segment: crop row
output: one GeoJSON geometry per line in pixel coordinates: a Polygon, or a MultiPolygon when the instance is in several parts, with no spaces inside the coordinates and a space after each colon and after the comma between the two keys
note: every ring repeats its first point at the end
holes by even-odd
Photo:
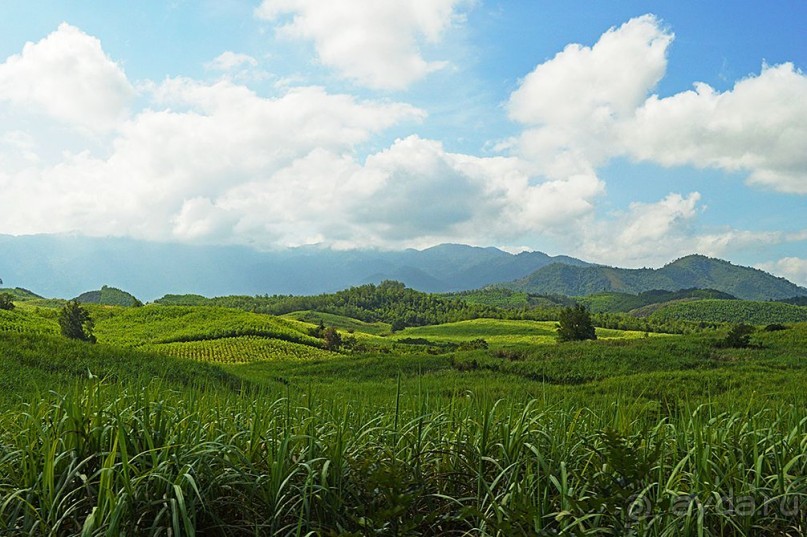
{"type": "Polygon", "coordinates": [[[229,364],[273,360],[306,360],[327,358],[333,355],[330,352],[310,346],[274,339],[250,336],[199,341],[177,342],[147,345],[143,348],[176,357],[201,361],[229,364]]]}

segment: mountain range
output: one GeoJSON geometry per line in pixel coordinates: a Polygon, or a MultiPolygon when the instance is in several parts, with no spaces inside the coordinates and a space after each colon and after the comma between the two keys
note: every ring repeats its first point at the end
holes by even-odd
{"type": "Polygon", "coordinates": [[[712,289],[746,300],[773,300],[807,295],[807,288],[798,286],[781,277],[777,277],[755,268],[734,265],[730,262],[701,255],[690,255],[674,261],[658,269],[627,269],[596,265],[582,266],[572,266],[554,263],[541,268],[525,277],[504,285],[508,288],[538,294],[553,294],[573,296],[580,296],[612,291],[635,294],[653,290],[675,291],[689,288],[712,289]]]}
{"type": "Polygon", "coordinates": [[[72,235],[44,235],[18,236],[0,235],[0,276],[7,286],[26,288],[47,297],[71,298],[102,285],[124,289],[142,300],[152,300],[166,294],[194,293],[208,296],[282,294],[309,295],[336,291],[352,286],[396,279],[415,289],[428,292],[449,292],[475,289],[498,284],[539,294],[562,294],[576,296],[605,291],[636,293],[653,289],[711,288],[747,299],[774,299],[807,295],[807,289],[761,271],[702,256],[688,256],[659,269],[623,269],[596,265],[569,256],[551,256],[541,252],[509,253],[493,247],[482,248],[456,244],[444,244],[422,250],[383,251],[379,250],[335,250],[318,247],[305,247],[274,251],[260,251],[241,246],[216,246],[158,243],[122,238],[94,238],[72,235]]]}

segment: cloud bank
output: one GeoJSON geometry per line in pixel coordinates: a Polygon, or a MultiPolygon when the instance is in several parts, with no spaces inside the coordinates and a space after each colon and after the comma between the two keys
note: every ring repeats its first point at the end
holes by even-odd
{"type": "MultiPolygon", "coordinates": [[[[77,232],[95,235],[119,235],[147,239],[249,244],[263,249],[317,243],[341,248],[427,246],[447,241],[508,246],[553,237],[568,253],[607,263],[637,266],[662,263],[694,251],[718,256],[746,245],[805,240],[792,234],[698,229],[698,217],[705,209],[701,192],[671,192],[655,202],[633,203],[626,210],[603,214],[600,206],[608,191],[597,170],[616,156],[668,166],[713,168],[746,174],[748,185],[794,195],[807,195],[807,77],[790,64],[767,66],[721,93],[705,85],[664,98],[653,94],[666,71],[673,33],[651,14],[608,30],[591,46],[571,44],[527,73],[505,103],[505,112],[521,129],[517,136],[500,142],[497,157],[449,152],[441,141],[418,136],[419,126],[428,121],[428,111],[386,96],[362,98],[307,84],[274,89],[274,95],[256,91],[232,77],[204,81],[179,77],[158,81],[131,81],[95,38],[67,24],[0,63],[0,112],[32,128],[0,129],[0,233],[77,232]],[[136,96],[146,105],[132,108],[136,96]]],[[[359,84],[382,90],[402,90],[444,64],[423,57],[420,43],[437,43],[462,14],[460,1],[382,3],[359,0],[325,5],[305,0],[265,0],[255,12],[286,38],[312,41],[319,61],[359,84]]],[[[255,58],[227,50],[204,66],[215,74],[257,70],[255,58]]],[[[797,274],[800,259],[770,266],[797,274]]]]}

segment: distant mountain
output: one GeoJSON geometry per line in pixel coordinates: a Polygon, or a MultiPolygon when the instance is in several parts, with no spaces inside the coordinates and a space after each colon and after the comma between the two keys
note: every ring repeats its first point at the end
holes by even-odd
{"type": "Polygon", "coordinates": [[[447,292],[467,290],[524,277],[545,265],[561,262],[582,266],[588,265],[584,261],[563,256],[553,257],[540,252],[526,252],[516,255],[494,248],[482,248],[456,244],[445,244],[422,250],[411,249],[400,251],[358,250],[341,251],[317,247],[308,247],[266,252],[239,246],[211,246],[157,243],[121,238],[92,238],[70,235],[0,236],[0,276],[9,284],[29,288],[44,296],[68,298],[106,282],[148,300],[170,293],[194,293],[209,296],[240,294],[318,294],[390,279],[401,281],[413,289],[430,292],[447,292]]]}
{"type": "Polygon", "coordinates": [[[784,279],[753,268],[734,265],[729,262],[700,255],[690,255],[677,260],[659,269],[627,269],[602,266],[573,266],[557,263],[543,267],[526,277],[504,285],[509,288],[540,294],[557,294],[580,296],[612,291],[635,294],[653,290],[675,291],[690,288],[713,289],[746,300],[773,300],[807,295],[807,288],[798,286],[784,279]]]}
{"type": "Polygon", "coordinates": [[[85,292],[74,299],[81,303],[89,303],[110,306],[118,306],[135,307],[143,305],[141,301],[131,294],[122,290],[104,285],[100,290],[85,292]]]}

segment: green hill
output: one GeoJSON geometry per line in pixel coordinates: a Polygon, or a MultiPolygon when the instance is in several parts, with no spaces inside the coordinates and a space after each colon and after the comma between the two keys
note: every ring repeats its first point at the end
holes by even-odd
{"type": "Polygon", "coordinates": [[[585,267],[555,264],[540,269],[527,277],[504,286],[511,289],[542,294],[558,294],[572,296],[583,296],[606,292],[618,292],[636,294],[652,290],[674,291],[695,288],[716,290],[746,300],[771,300],[807,295],[807,289],[796,285],[784,279],[754,268],[734,265],[729,262],[700,255],[692,255],[677,260],[659,269],[627,269],[603,266],[589,266],[585,267]]]}
{"type": "Polygon", "coordinates": [[[43,299],[44,298],[24,288],[17,287],[15,288],[0,288],[0,293],[7,293],[11,295],[15,301],[23,301],[39,299],[43,299]]]}
{"type": "Polygon", "coordinates": [[[807,321],[807,307],[793,305],[777,302],[767,302],[736,300],[707,300],[694,301],[673,303],[662,307],[650,315],[651,319],[664,322],[677,321],[692,321],[738,323],[742,322],[757,325],[779,323],[794,323],[807,321]]]}
{"type": "Polygon", "coordinates": [[[653,290],[647,291],[637,294],[615,292],[599,293],[582,297],[576,297],[577,301],[588,307],[592,312],[605,313],[632,312],[653,305],[659,305],[672,301],[714,299],[732,300],[737,298],[729,294],[711,289],[683,289],[679,291],[653,290]]]}
{"type": "Polygon", "coordinates": [[[85,292],[74,299],[79,302],[110,306],[138,307],[143,305],[141,301],[131,294],[122,290],[104,285],[100,290],[85,292]]]}
{"type": "Polygon", "coordinates": [[[282,315],[298,311],[313,311],[347,317],[370,323],[389,323],[396,327],[429,325],[497,315],[495,308],[477,304],[471,304],[463,300],[420,292],[409,288],[397,281],[385,281],[378,285],[369,284],[351,288],[334,293],[311,296],[231,296],[207,298],[196,295],[167,295],[155,301],[157,304],[166,305],[196,306],[203,305],[233,308],[274,315],[282,315]]]}

